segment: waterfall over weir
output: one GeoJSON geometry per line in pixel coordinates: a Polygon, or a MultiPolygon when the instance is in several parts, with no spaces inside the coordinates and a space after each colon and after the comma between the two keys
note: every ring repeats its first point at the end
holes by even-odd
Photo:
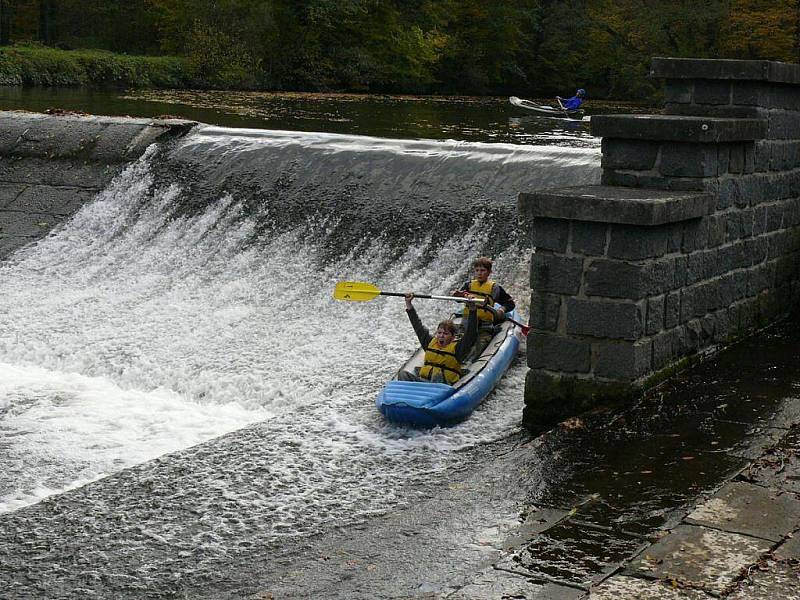
{"type": "MultiPolygon", "coordinates": [[[[473,257],[486,253],[496,258],[496,275],[526,310],[528,252],[516,240],[515,195],[521,190],[551,186],[595,183],[599,177],[599,150],[475,143],[395,140],[350,136],[203,127],[169,147],[153,148],[52,235],[16,253],[0,267],[0,439],[4,458],[0,481],[0,512],[16,511],[50,496],[172,452],[155,465],[153,479],[173,478],[167,487],[175,502],[190,500],[207,515],[190,527],[164,513],[162,521],[148,521],[149,533],[187,551],[230,552],[230,539],[269,539],[318,531],[392,506],[402,484],[438,473],[466,459],[463,450],[507,435],[521,419],[524,367],[521,361],[470,420],[448,430],[413,431],[384,424],[374,406],[375,394],[417,344],[400,300],[381,298],[365,304],[336,303],[330,296],[336,280],[367,280],[389,290],[447,293],[467,277],[473,257]],[[177,463],[193,476],[179,478],[169,467],[177,463]]],[[[432,325],[450,306],[417,302],[423,321],[432,325]]],[[[139,509],[121,493],[110,505],[129,515],[139,509]]],[[[87,492],[93,499],[105,493],[102,481],[87,492]]]]}

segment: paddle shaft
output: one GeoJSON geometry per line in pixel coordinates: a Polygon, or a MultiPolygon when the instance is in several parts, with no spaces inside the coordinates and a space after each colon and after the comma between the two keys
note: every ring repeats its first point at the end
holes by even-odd
{"type": "MultiPolygon", "coordinates": [[[[483,299],[474,299],[450,296],[442,296],[418,294],[413,294],[413,298],[448,300],[466,303],[473,302],[483,302],[483,299]]],[[[530,329],[530,327],[516,320],[504,315],[504,319],[516,325],[521,328],[523,335],[527,335],[530,329]]],[[[405,293],[387,292],[381,291],[380,295],[405,297],[405,293]]],[[[494,310],[488,307],[484,307],[488,310],[494,313],[494,310]]]]}
{"type": "MultiPolygon", "coordinates": [[[[427,299],[446,300],[467,303],[473,302],[478,303],[483,302],[483,299],[466,298],[453,296],[447,296],[431,295],[419,294],[413,293],[413,299],[427,299]]],[[[388,296],[405,297],[406,293],[390,292],[380,291],[380,295],[388,296]]]]}

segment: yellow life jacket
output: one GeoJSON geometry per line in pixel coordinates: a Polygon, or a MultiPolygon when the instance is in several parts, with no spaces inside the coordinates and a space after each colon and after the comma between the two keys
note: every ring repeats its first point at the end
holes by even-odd
{"type": "MultiPolygon", "coordinates": [[[[489,298],[489,305],[493,306],[495,301],[494,296],[496,282],[487,279],[485,283],[481,284],[476,278],[470,281],[468,292],[479,298],[489,298]]],[[[490,311],[483,309],[478,309],[477,313],[477,317],[479,321],[491,323],[494,321],[494,316],[490,311]]],[[[468,317],[468,307],[466,304],[463,311],[464,318],[468,317]]]]}
{"type": "Polygon", "coordinates": [[[435,338],[429,343],[424,356],[424,365],[419,372],[420,377],[430,379],[433,374],[441,372],[446,382],[451,385],[461,378],[461,363],[456,359],[455,351],[457,342],[454,341],[443,347],[440,346],[435,338]]]}

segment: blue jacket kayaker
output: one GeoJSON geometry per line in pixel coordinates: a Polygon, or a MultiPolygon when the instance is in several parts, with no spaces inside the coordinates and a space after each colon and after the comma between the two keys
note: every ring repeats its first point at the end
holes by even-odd
{"type": "Polygon", "coordinates": [[[475,303],[469,303],[466,331],[461,339],[456,340],[456,329],[452,320],[444,320],[438,324],[435,335],[431,335],[429,331],[421,322],[412,303],[413,294],[405,294],[406,312],[421,345],[425,350],[424,364],[417,374],[402,370],[398,374],[398,380],[405,381],[426,381],[438,383],[446,383],[452,385],[462,377],[462,363],[472,347],[477,337],[477,309],[475,303]]]}
{"type": "Polygon", "coordinates": [[[570,111],[577,111],[580,107],[586,94],[585,90],[581,88],[577,90],[575,95],[571,98],[565,99],[556,95],[556,99],[559,105],[563,110],[570,111]]]}

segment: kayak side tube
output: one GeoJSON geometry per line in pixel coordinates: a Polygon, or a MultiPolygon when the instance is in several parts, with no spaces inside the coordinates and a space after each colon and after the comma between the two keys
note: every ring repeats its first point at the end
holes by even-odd
{"type": "MultiPolygon", "coordinates": [[[[465,420],[495,387],[519,351],[521,332],[520,328],[509,322],[505,322],[479,358],[468,365],[470,371],[453,386],[441,383],[413,382],[393,380],[388,382],[376,398],[376,404],[381,413],[391,422],[427,427],[452,425],[465,420]]],[[[403,368],[408,368],[419,357],[420,351],[403,368]]]]}

